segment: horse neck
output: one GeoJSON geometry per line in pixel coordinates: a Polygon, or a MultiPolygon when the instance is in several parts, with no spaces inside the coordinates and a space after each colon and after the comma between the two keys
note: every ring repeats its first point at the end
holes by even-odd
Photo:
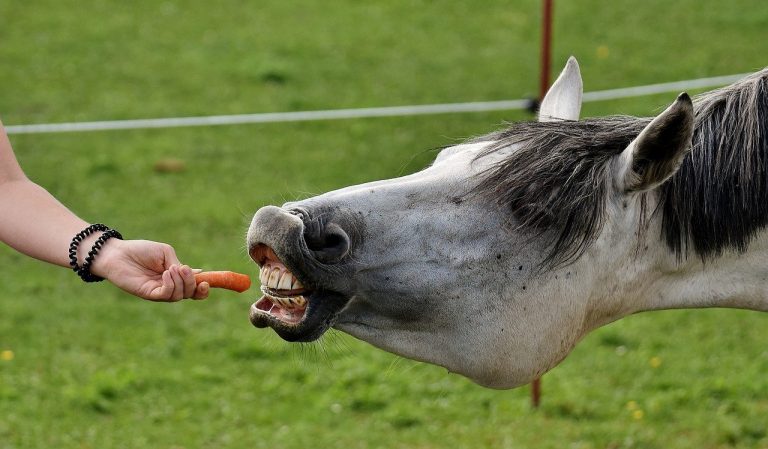
{"type": "Polygon", "coordinates": [[[646,269],[638,278],[638,286],[637,311],[663,309],[723,307],[768,311],[768,231],[762,230],[752,241],[746,251],[727,251],[718,257],[703,261],[700,257],[692,255],[682,261],[666,247],[658,248],[657,254],[645,264],[646,269]]]}
{"type": "Polygon", "coordinates": [[[644,300],[646,308],[713,307],[733,307],[768,311],[768,175],[764,169],[768,153],[768,68],[732,85],[705,95],[696,100],[697,124],[691,154],[684,162],[675,176],[660,188],[661,209],[664,229],[656,228],[667,244],[658,246],[647,277],[650,292],[644,300]]]}

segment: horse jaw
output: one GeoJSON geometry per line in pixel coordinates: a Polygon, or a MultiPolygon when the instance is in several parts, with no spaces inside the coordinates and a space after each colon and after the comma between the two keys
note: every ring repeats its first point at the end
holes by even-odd
{"type": "MultiPolygon", "coordinates": [[[[584,322],[589,316],[578,300],[583,295],[574,292],[587,286],[589,276],[574,272],[570,285],[548,285],[532,282],[527,285],[531,294],[507,291],[503,297],[490,298],[488,293],[463,296],[459,301],[472,302],[478,307],[462,316],[460,309],[450,308],[450,312],[456,315],[456,322],[449,326],[409,326],[393,320],[385,319],[359,302],[350,304],[334,327],[381,349],[412,359],[441,366],[453,373],[459,374],[482,386],[499,389],[515,388],[529,383],[554,367],[568,355],[585,334],[584,322]]],[[[517,271],[517,267],[510,267],[511,272],[517,271]]]]}

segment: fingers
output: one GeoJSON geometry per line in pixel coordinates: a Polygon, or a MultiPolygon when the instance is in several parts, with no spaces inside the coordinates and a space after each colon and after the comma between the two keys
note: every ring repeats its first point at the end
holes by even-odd
{"type": "Polygon", "coordinates": [[[179,271],[179,265],[172,265],[167,271],[170,273],[173,284],[173,289],[170,300],[174,301],[178,301],[184,298],[184,282],[182,276],[179,271]]]}
{"type": "Polygon", "coordinates": [[[166,302],[175,302],[172,298],[174,290],[174,284],[170,270],[165,270],[162,274],[161,278],[162,282],[161,286],[154,289],[150,293],[146,298],[153,301],[166,302]]]}
{"type": "Polygon", "coordinates": [[[185,265],[174,264],[162,273],[162,285],[158,288],[154,290],[148,299],[167,302],[175,302],[185,298],[202,299],[206,298],[208,294],[209,288],[208,284],[198,286],[195,281],[193,269],[185,265]]]}
{"type": "MultiPolygon", "coordinates": [[[[194,294],[190,297],[195,300],[201,300],[207,298],[209,292],[210,286],[208,282],[201,282],[200,284],[196,284],[194,294]]],[[[193,278],[194,280],[194,275],[199,273],[203,271],[202,269],[191,269],[193,278]]]]}
{"type": "Polygon", "coordinates": [[[182,277],[183,285],[183,298],[192,298],[195,293],[197,287],[193,271],[188,265],[183,265],[178,269],[182,277]]]}
{"type": "Polygon", "coordinates": [[[207,297],[209,293],[210,286],[209,286],[208,282],[201,282],[201,283],[197,285],[196,291],[192,297],[192,299],[197,300],[201,300],[207,298],[207,297]]]}

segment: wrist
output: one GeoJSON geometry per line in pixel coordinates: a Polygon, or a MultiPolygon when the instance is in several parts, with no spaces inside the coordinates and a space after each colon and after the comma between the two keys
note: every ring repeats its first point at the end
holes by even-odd
{"type": "Polygon", "coordinates": [[[83,238],[79,245],[76,253],[77,263],[80,267],[85,263],[85,260],[88,255],[88,251],[92,248],[94,244],[98,239],[104,232],[102,231],[98,231],[83,238]]]}
{"type": "Polygon", "coordinates": [[[107,279],[109,279],[111,273],[115,265],[114,261],[118,259],[123,251],[125,241],[115,238],[111,238],[104,243],[97,255],[94,259],[90,267],[90,272],[95,275],[107,279]]]}
{"type": "MultiPolygon", "coordinates": [[[[104,263],[103,249],[109,241],[115,239],[122,240],[121,233],[102,224],[92,224],[73,237],[69,250],[70,265],[82,280],[86,282],[96,282],[104,280],[109,273],[110,260],[115,258],[110,256],[106,258],[107,263],[104,263]],[[100,260],[96,260],[101,255],[100,260]]],[[[106,250],[109,252],[114,253],[114,250],[106,250]]]]}

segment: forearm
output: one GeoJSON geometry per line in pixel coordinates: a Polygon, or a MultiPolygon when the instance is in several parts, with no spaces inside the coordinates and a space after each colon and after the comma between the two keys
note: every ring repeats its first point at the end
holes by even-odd
{"type": "MultiPolygon", "coordinates": [[[[90,225],[74,214],[44,189],[27,179],[16,159],[4,129],[0,122],[0,240],[20,252],[37,259],[64,267],[69,267],[69,247],[74,236],[90,225]]],[[[192,270],[187,265],[181,265],[172,247],[166,244],[140,240],[124,241],[112,238],[104,244],[90,267],[91,274],[107,279],[120,288],[139,297],[156,301],[177,301],[183,298],[204,299],[208,294],[208,284],[204,282],[197,286],[192,270]]],[[[82,265],[87,254],[102,233],[96,232],[87,237],[79,244],[77,254],[78,264],[82,265]]]]}
{"type": "MultiPolygon", "coordinates": [[[[43,261],[66,267],[69,266],[68,251],[72,237],[86,227],[88,223],[76,216],[43,188],[25,178],[0,184],[0,240],[22,253],[43,261]]],[[[81,253],[87,253],[90,241],[98,236],[92,236],[89,240],[81,244],[81,253]]]]}

